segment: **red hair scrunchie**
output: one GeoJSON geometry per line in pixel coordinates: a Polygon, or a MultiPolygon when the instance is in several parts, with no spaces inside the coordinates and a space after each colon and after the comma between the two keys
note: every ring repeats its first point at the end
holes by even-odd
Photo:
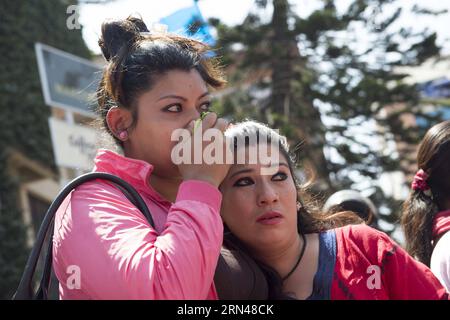
{"type": "Polygon", "coordinates": [[[431,191],[429,186],[427,182],[428,177],[429,177],[427,173],[422,169],[418,170],[414,177],[411,187],[413,190],[420,191],[424,192],[427,196],[431,196],[431,191]]]}

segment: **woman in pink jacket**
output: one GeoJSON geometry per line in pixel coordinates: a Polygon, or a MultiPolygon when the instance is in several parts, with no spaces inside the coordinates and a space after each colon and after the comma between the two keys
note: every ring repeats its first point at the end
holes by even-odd
{"type": "MultiPolygon", "coordinates": [[[[105,129],[123,149],[124,156],[105,149],[100,150],[95,159],[94,171],[114,174],[134,186],[149,207],[155,223],[155,228],[151,227],[141,212],[127,200],[121,191],[106,181],[98,180],[84,184],[73,192],[60,207],[56,215],[53,256],[54,269],[60,283],[60,299],[217,299],[213,278],[222,242],[223,226],[220,217],[221,195],[217,188],[227,173],[228,165],[183,164],[175,165],[171,159],[171,151],[176,142],[171,141],[171,133],[178,128],[188,128],[192,134],[195,120],[210,107],[209,88],[217,88],[225,83],[219,71],[210,60],[203,58],[207,47],[196,41],[164,33],[150,32],[140,18],[129,18],[125,20],[105,22],[102,27],[102,35],[99,44],[108,63],[105,69],[98,92],[98,107],[105,129]]],[[[228,124],[211,112],[203,119],[202,129],[215,128],[223,132],[228,124]]]]}

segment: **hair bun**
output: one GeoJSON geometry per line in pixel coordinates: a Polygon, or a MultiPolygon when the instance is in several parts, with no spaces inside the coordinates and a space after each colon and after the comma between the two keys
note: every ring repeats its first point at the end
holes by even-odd
{"type": "Polygon", "coordinates": [[[141,18],[129,17],[127,19],[117,20],[110,20],[106,21],[102,24],[101,31],[102,35],[98,42],[104,56],[107,61],[116,56],[124,45],[130,46],[139,35],[140,32],[148,32],[149,30],[141,18]]]}

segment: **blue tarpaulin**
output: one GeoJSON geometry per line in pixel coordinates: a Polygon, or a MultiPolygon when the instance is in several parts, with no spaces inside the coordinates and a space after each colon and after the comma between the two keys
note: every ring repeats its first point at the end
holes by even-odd
{"type": "MultiPolygon", "coordinates": [[[[432,100],[447,99],[450,97],[450,80],[444,77],[423,83],[419,84],[418,87],[420,94],[422,98],[427,98],[432,100]]],[[[443,120],[450,120],[450,105],[436,105],[434,110],[425,113],[429,116],[434,117],[439,117],[443,120]]],[[[430,126],[429,120],[424,117],[420,116],[416,116],[416,122],[418,126],[425,128],[429,128],[430,126]]]]}
{"type": "Polygon", "coordinates": [[[191,38],[201,41],[211,46],[215,45],[216,41],[210,32],[210,29],[207,23],[204,19],[196,2],[192,6],[185,8],[179,10],[168,16],[161,19],[159,22],[168,26],[168,31],[174,33],[191,38]]]}
{"type": "Polygon", "coordinates": [[[419,89],[422,96],[422,97],[431,98],[446,98],[450,97],[450,80],[444,77],[445,78],[441,78],[426,82],[419,85],[419,89]]]}

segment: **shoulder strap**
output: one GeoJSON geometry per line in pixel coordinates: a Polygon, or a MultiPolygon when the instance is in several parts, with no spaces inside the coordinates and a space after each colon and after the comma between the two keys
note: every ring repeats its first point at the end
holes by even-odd
{"type": "Polygon", "coordinates": [[[67,186],[63,188],[48,209],[39,230],[35,244],[28,259],[20,282],[17,290],[13,298],[14,300],[29,299],[47,299],[48,289],[50,280],[52,261],[52,251],[53,225],[55,213],[66,197],[77,187],[86,182],[98,179],[110,181],[114,183],[125,195],[144,215],[152,227],[154,227],[154,222],[149,210],[144,201],[137,191],[128,183],[122,179],[109,173],[97,172],[85,174],[72,180],[67,186]],[[50,229],[50,239],[45,260],[44,271],[36,294],[33,293],[32,284],[37,265],[45,239],[50,229]]]}

